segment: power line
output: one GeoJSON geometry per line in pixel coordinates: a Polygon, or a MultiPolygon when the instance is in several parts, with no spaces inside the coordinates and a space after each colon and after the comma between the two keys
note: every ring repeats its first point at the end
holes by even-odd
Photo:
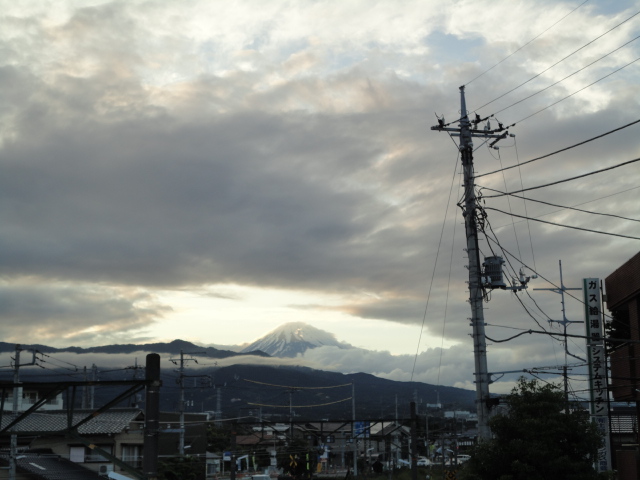
{"type": "MultiPolygon", "coordinates": [[[[502,246],[498,240],[496,235],[492,228],[490,223],[487,219],[486,223],[491,231],[493,238],[491,238],[486,232],[483,228],[483,233],[488,240],[492,240],[501,250],[506,258],[508,263],[512,270],[514,275],[516,274],[515,270],[506,256],[506,254],[502,246]]],[[[546,330],[538,321],[529,310],[524,303],[520,297],[518,296],[516,291],[514,291],[515,296],[518,301],[525,311],[534,321],[542,330],[546,330]]],[[[547,314],[543,312],[542,313],[549,318],[547,314]]],[[[534,301],[540,310],[542,311],[535,301],[534,301]]]]}
{"type": "Polygon", "coordinates": [[[640,161],[640,158],[637,158],[608,167],[565,179],[533,187],[530,187],[525,189],[517,190],[508,194],[505,193],[497,195],[493,195],[483,196],[483,198],[496,198],[515,193],[519,193],[532,190],[555,185],[566,182],[596,174],[611,170],[633,163],[640,161]]]}
{"type": "Polygon", "coordinates": [[[603,80],[638,61],[640,57],[639,57],[608,74],[572,93],[545,107],[517,121],[510,125],[511,127],[528,119],[559,103],[588,88],[603,80]]]}
{"type": "Polygon", "coordinates": [[[488,207],[484,209],[496,211],[507,215],[511,215],[520,218],[526,219],[556,226],[579,230],[594,233],[596,233],[630,239],[640,240],[640,237],[629,236],[621,234],[617,234],[609,232],[600,231],[562,224],[547,221],[535,218],[523,216],[503,211],[499,209],[488,207]]]}
{"type": "Polygon", "coordinates": [[[353,384],[351,383],[332,386],[316,387],[308,387],[288,386],[272,384],[266,383],[248,379],[243,379],[244,381],[268,386],[291,389],[307,389],[311,390],[320,389],[327,389],[343,387],[350,386],[353,384]]]}
{"type": "Polygon", "coordinates": [[[475,176],[478,178],[514,168],[542,159],[546,158],[551,156],[571,149],[598,139],[626,128],[638,123],[640,123],[640,119],[610,131],[562,149],[553,152],[515,165],[503,168],[497,170],[475,176]]]}
{"type": "MultiPolygon", "coordinates": [[[[453,222],[453,229],[451,247],[448,278],[447,283],[447,287],[445,301],[445,309],[443,317],[442,331],[441,340],[441,346],[439,354],[438,371],[437,380],[436,384],[440,384],[440,379],[442,364],[442,360],[444,348],[445,329],[446,329],[449,296],[451,280],[452,266],[454,255],[457,222],[453,222]]],[[[460,190],[461,186],[458,187],[460,190]]]]}
{"type": "MultiPolygon", "coordinates": [[[[517,248],[519,256],[522,257],[521,249],[520,248],[519,241],[517,233],[517,230],[515,226],[515,222],[512,218],[512,227],[517,248]]],[[[503,176],[503,182],[505,186],[505,190],[508,190],[506,178],[506,176],[503,171],[502,178],[503,176]]],[[[507,197],[507,202],[509,209],[510,212],[513,211],[511,206],[510,197],[507,197]]],[[[502,168],[502,161],[500,151],[498,151],[498,155],[500,160],[500,164],[502,168]]]]}
{"type": "Polygon", "coordinates": [[[556,207],[563,209],[567,209],[580,212],[585,213],[602,216],[606,216],[635,222],[640,222],[640,219],[635,219],[612,214],[597,212],[590,211],[568,206],[564,206],[531,198],[523,197],[508,192],[504,192],[486,187],[484,189],[521,199],[543,204],[556,207]]]}
{"type": "MultiPolygon", "coordinates": [[[[519,262],[525,267],[533,272],[548,283],[558,289],[562,288],[554,283],[554,282],[547,278],[541,273],[535,269],[529,266],[516,256],[505,248],[500,246],[501,250],[507,255],[513,258],[519,262]]],[[[585,305],[584,300],[573,295],[570,291],[564,292],[579,303],[585,305]]],[[[621,321],[609,315],[603,311],[602,313],[604,317],[609,319],[612,322],[621,323],[621,321]]],[[[639,330],[635,327],[629,326],[635,333],[639,330]]],[[[628,343],[640,343],[639,341],[628,340],[628,343]]],[[[487,239],[496,243],[495,240],[488,236],[487,235],[487,239]]],[[[618,341],[618,339],[614,339],[608,338],[608,340],[612,341],[614,340],[618,341]]]]}
{"type": "Polygon", "coordinates": [[[321,404],[307,405],[269,405],[257,403],[247,402],[248,405],[268,407],[277,408],[308,408],[325,406],[340,403],[347,401],[352,400],[352,396],[344,399],[335,401],[333,402],[329,402],[321,404]]]}
{"type": "Polygon", "coordinates": [[[630,20],[639,14],[640,14],[640,11],[634,14],[623,21],[579,48],[573,52],[545,69],[522,83],[496,98],[473,110],[477,111],[514,91],[533,80],[557,65],[599,39],[630,20]]]}
{"type": "Polygon", "coordinates": [[[495,112],[494,115],[502,112],[537,95],[551,88],[591,66],[619,50],[630,43],[640,38],[640,35],[634,38],[616,49],[608,53],[594,61],[559,80],[536,92],[529,95],[514,103],[495,112]]]}
{"type": "Polygon", "coordinates": [[[432,272],[432,275],[428,290],[419,338],[410,379],[412,382],[415,371],[422,334],[426,320],[431,293],[434,282],[435,275],[445,227],[455,179],[458,167],[458,159],[456,159],[447,203],[442,224],[436,255],[432,272]]]}
{"type": "MultiPolygon", "coordinates": [[[[532,258],[532,260],[535,268],[536,266],[535,255],[534,250],[531,231],[530,224],[527,220],[528,233],[529,235],[532,258]]],[[[516,154],[517,164],[520,165],[519,156],[517,145],[517,140],[514,139],[514,145],[516,154]]],[[[521,189],[524,189],[524,187],[521,169],[519,166],[518,171],[521,185],[521,189]]],[[[529,216],[528,215],[527,203],[525,199],[524,203],[525,215],[529,216]]],[[[515,223],[512,224],[515,225],[515,223]]]]}
{"type": "Polygon", "coordinates": [[[517,49],[506,57],[501,60],[491,67],[475,77],[470,81],[466,83],[467,86],[505,61],[519,51],[534,41],[563,20],[582,6],[590,0],[586,0],[579,5],[568,13],[539,34],[517,49]]]}
{"type": "MultiPolygon", "coordinates": [[[[573,208],[578,206],[583,205],[614,196],[619,195],[626,192],[640,188],[640,184],[639,186],[633,187],[611,194],[600,197],[590,200],[582,202],[577,203],[567,208],[573,208]]],[[[536,216],[535,218],[538,218],[556,213],[562,210],[561,208],[560,210],[556,210],[536,216]]],[[[495,228],[498,229],[504,227],[508,225],[502,225],[495,228]]],[[[521,220],[515,223],[520,223],[526,220],[521,220]]],[[[525,213],[527,216],[528,214],[526,211],[525,213]]],[[[534,272],[535,270],[535,263],[534,265],[534,272]]]]}

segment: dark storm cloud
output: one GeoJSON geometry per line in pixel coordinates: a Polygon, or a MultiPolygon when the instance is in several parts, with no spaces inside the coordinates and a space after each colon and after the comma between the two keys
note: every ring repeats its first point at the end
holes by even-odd
{"type": "Polygon", "coordinates": [[[0,286],[0,317],[10,319],[12,323],[10,331],[5,331],[4,341],[20,341],[20,339],[37,338],[43,342],[65,338],[70,342],[81,342],[103,336],[110,338],[110,329],[118,329],[149,326],[170,309],[160,304],[148,293],[133,289],[122,289],[81,285],[47,284],[40,284],[32,279],[24,279],[22,283],[16,279],[13,284],[0,286]],[[83,333],[83,329],[91,329],[91,333],[83,333]]]}
{"type": "Polygon", "coordinates": [[[382,121],[374,115],[317,115],[293,114],[278,117],[253,112],[201,118],[196,122],[183,123],[165,114],[106,122],[95,117],[90,110],[67,117],[60,128],[55,110],[45,103],[35,102],[25,109],[17,136],[3,151],[2,203],[7,227],[2,238],[5,271],[13,275],[34,274],[88,281],[110,281],[131,284],[180,286],[189,283],[234,281],[251,284],[336,288],[348,282],[382,289],[398,268],[410,267],[410,259],[378,254],[385,248],[419,253],[423,225],[392,227],[398,220],[416,222],[398,206],[380,202],[369,171],[373,167],[401,182],[412,182],[413,172],[397,158],[392,166],[375,167],[387,147],[386,138],[375,140],[375,132],[382,121]]]}

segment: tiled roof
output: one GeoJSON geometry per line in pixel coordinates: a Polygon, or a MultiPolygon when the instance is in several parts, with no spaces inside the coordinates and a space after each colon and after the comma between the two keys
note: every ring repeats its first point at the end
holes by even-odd
{"type": "MultiPolygon", "coordinates": [[[[17,472],[27,474],[35,480],[105,480],[99,474],[70,461],[53,454],[19,453],[17,460],[17,472]]],[[[0,454],[0,465],[8,466],[8,456],[5,454],[0,454]]]]}
{"type": "MultiPolygon", "coordinates": [[[[120,433],[130,426],[131,422],[142,419],[142,412],[138,409],[111,409],[90,420],[78,428],[78,434],[111,434],[120,433]]],[[[17,424],[15,428],[17,432],[59,432],[67,429],[67,411],[45,411],[32,413],[17,424]]],[[[93,410],[78,410],[73,413],[72,423],[75,424],[92,414],[93,410]]],[[[1,424],[3,429],[15,417],[10,413],[3,413],[1,424]]]]}

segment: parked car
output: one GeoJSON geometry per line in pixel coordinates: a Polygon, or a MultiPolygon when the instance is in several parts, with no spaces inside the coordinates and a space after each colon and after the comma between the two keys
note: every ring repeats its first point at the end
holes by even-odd
{"type": "Polygon", "coordinates": [[[446,458],[445,463],[447,465],[453,465],[457,462],[458,465],[460,465],[467,461],[471,458],[470,455],[464,454],[458,454],[457,457],[450,457],[446,458]]]}
{"type": "Polygon", "coordinates": [[[416,463],[418,467],[422,467],[431,465],[431,461],[428,458],[424,457],[420,457],[417,459],[417,463],[416,463]]]}

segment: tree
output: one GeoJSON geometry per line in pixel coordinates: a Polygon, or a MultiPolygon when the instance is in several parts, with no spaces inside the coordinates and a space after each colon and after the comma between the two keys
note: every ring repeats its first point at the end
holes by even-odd
{"type": "Polygon", "coordinates": [[[207,450],[211,452],[222,452],[230,449],[232,432],[229,426],[217,427],[219,426],[209,425],[207,429],[207,450]]]}
{"type": "Polygon", "coordinates": [[[175,457],[167,458],[160,462],[159,467],[159,478],[163,480],[204,480],[206,473],[206,465],[204,460],[189,456],[183,457],[175,457]]]}
{"type": "Polygon", "coordinates": [[[542,386],[535,380],[528,381],[520,377],[518,384],[507,397],[508,413],[495,415],[490,421],[493,438],[477,445],[472,453],[471,459],[465,464],[464,473],[459,477],[469,480],[545,480],[553,479],[584,480],[600,478],[592,467],[602,440],[596,427],[590,420],[589,413],[579,405],[571,404],[567,412],[563,391],[557,385],[547,384],[542,386]]]}

